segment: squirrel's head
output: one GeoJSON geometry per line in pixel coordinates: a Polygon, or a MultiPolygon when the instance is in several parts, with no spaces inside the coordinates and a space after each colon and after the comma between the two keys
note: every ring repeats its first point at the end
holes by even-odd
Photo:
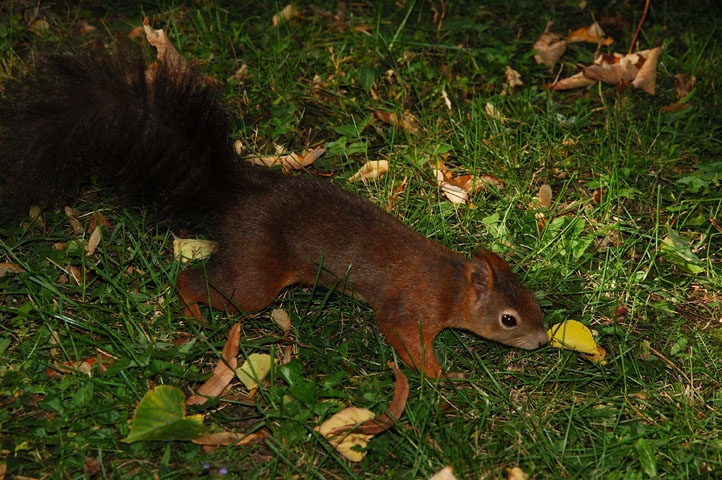
{"type": "Polygon", "coordinates": [[[511,271],[507,263],[494,253],[486,250],[476,253],[467,273],[472,292],[473,309],[468,328],[478,335],[508,345],[524,349],[532,349],[545,345],[548,341],[548,335],[544,327],[543,315],[536,297],[528,290],[523,285],[511,271]]]}

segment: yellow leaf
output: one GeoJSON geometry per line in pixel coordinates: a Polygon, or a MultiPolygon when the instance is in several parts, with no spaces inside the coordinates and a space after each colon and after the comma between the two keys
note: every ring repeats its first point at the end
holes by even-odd
{"type": "Polygon", "coordinates": [[[367,453],[353,448],[358,447],[365,449],[369,439],[374,435],[356,433],[345,431],[341,433],[337,433],[338,430],[350,426],[358,425],[375,417],[374,413],[366,409],[355,407],[348,407],[335,414],[328,419],[315,429],[335,447],[337,451],[350,461],[357,462],[361,461],[367,453]]]}
{"type": "Polygon", "coordinates": [[[180,260],[184,263],[194,260],[204,259],[211,255],[217,248],[217,243],[209,240],[175,238],[173,244],[175,260],[180,260]]]}
{"type": "Polygon", "coordinates": [[[605,350],[597,345],[590,330],[585,326],[579,322],[574,320],[570,320],[553,325],[548,331],[550,342],[550,346],[561,349],[564,348],[584,353],[590,361],[597,363],[602,362],[606,354],[605,350]]]}
{"type": "Polygon", "coordinates": [[[429,480],[457,480],[457,477],[453,473],[453,468],[450,466],[446,466],[446,467],[433,475],[429,480]]]}
{"type": "Polygon", "coordinates": [[[385,174],[388,170],[388,161],[384,160],[378,161],[370,161],[366,163],[352,176],[347,180],[350,182],[354,182],[360,180],[367,180],[376,179],[385,174]]]}
{"type": "Polygon", "coordinates": [[[252,390],[258,387],[258,383],[264,379],[270,370],[272,360],[269,354],[250,354],[248,358],[236,372],[236,375],[248,390],[252,390]]]}

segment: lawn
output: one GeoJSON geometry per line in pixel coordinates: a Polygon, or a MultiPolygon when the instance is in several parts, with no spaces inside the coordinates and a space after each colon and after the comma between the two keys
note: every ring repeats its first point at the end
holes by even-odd
{"type": "Polygon", "coordinates": [[[119,200],[112,188],[89,181],[70,197],[55,199],[31,215],[21,211],[0,227],[0,478],[377,478],[426,479],[449,464],[459,479],[505,479],[514,466],[536,479],[720,478],[722,474],[722,47],[719,40],[722,15],[716,2],[653,1],[633,51],[662,46],[653,95],[627,85],[596,84],[567,91],[553,91],[549,86],[591,64],[599,53],[628,53],[645,2],[448,2],[403,0],[396,2],[297,2],[288,18],[276,17],[286,4],[268,2],[47,3],[0,2],[0,102],[6,85],[24,78],[38,53],[106,47],[135,32],[147,16],[152,27],[164,29],[179,52],[218,94],[232,117],[232,137],[244,144],[243,158],[324,147],[325,155],[295,175],[316,175],[369,199],[420,233],[468,256],[482,247],[501,254],[541,303],[547,326],[572,318],[588,326],[607,353],[606,363],[593,363],[576,352],[546,347],[532,351],[516,350],[461,331],[444,330],[436,342],[437,357],[446,369],[467,374],[464,382],[436,382],[403,365],[411,389],[404,414],[395,426],[369,440],[366,457],[354,464],[343,457],[313,428],[347,405],[383,412],[394,393],[393,350],[373,323],[373,311],[364,302],[319,286],[286,288],[271,308],[242,316],[240,357],[263,352],[283,360],[253,394],[235,381],[227,398],[187,408],[214,429],[248,433],[267,432],[267,438],[245,445],[211,448],[180,440],[125,443],[136,406],[147,392],[160,385],[173,385],[188,395],[210,376],[238,315],[203,308],[206,324],[183,319],[175,283],[183,265],[173,257],[174,238],[204,238],[204,226],[162,222],[160,205],[133,205],[119,200]],[[534,43],[548,27],[562,36],[598,21],[613,44],[573,42],[551,69],[534,61],[534,43]],[[440,159],[454,176],[475,175],[483,184],[462,203],[452,203],[439,185],[433,168],[440,159]],[[364,163],[388,160],[389,172],[375,180],[348,182],[364,163]],[[293,322],[289,337],[270,319],[272,309],[285,309],[293,322]],[[508,88],[507,66],[519,73],[523,84],[508,88]]]}

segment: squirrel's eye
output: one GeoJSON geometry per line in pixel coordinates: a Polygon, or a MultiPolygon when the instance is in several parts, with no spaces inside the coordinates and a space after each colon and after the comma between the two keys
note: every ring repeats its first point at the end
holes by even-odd
{"type": "Polygon", "coordinates": [[[501,322],[502,326],[508,328],[512,328],[516,326],[517,322],[516,318],[512,315],[508,314],[503,314],[501,317],[501,322]]]}

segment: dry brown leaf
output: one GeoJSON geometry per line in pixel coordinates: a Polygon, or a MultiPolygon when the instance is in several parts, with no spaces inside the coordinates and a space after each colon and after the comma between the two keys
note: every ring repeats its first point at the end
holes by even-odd
{"type": "Polygon", "coordinates": [[[88,256],[92,256],[94,253],[101,239],[101,228],[98,224],[95,228],[90,236],[85,248],[86,252],[88,256]]]}
{"type": "Polygon", "coordinates": [[[267,156],[259,157],[255,156],[246,158],[246,161],[261,166],[271,167],[280,165],[284,171],[289,171],[304,168],[313,163],[325,153],[325,149],[321,147],[309,150],[303,155],[295,153],[284,154],[285,148],[279,145],[275,145],[276,154],[267,156]]]}
{"type": "Polygon", "coordinates": [[[447,93],[443,88],[441,91],[441,93],[442,97],[447,108],[451,113],[452,111],[452,106],[451,102],[447,93]]]}
{"type": "Polygon", "coordinates": [[[229,338],[222,352],[222,358],[219,359],[212,376],[197,390],[197,394],[190,396],[186,401],[186,405],[204,404],[208,399],[205,397],[219,396],[224,390],[235,376],[235,371],[237,367],[237,358],[240,341],[240,322],[238,322],[229,330],[229,338]]]}
{"type": "Polygon", "coordinates": [[[544,184],[540,187],[538,197],[539,195],[539,200],[541,205],[547,208],[550,208],[552,203],[552,192],[551,188],[548,184],[544,184]]]}
{"type": "Polygon", "coordinates": [[[382,414],[374,418],[374,414],[370,410],[354,407],[345,408],[328,419],[315,429],[325,438],[344,456],[348,459],[355,462],[361,461],[365,457],[366,451],[358,451],[353,448],[357,446],[365,448],[369,439],[375,435],[388,429],[403,413],[409,392],[408,380],[395,365],[389,364],[395,373],[395,387],[393,399],[388,409],[382,414]]]}
{"type": "Polygon", "coordinates": [[[661,109],[662,112],[669,112],[685,108],[689,106],[689,104],[681,101],[688,95],[689,95],[693,88],[695,83],[695,76],[684,73],[682,74],[674,74],[675,84],[675,88],[677,96],[677,101],[670,105],[666,106],[661,109]]]}
{"type": "Polygon", "coordinates": [[[29,208],[29,213],[28,215],[31,220],[37,224],[40,229],[45,230],[46,226],[42,212],[41,207],[34,205],[29,208]]]}
{"type": "MultiPolygon", "coordinates": [[[[407,377],[392,363],[388,363],[394,373],[395,377],[394,394],[391,403],[385,412],[365,422],[352,430],[355,432],[374,435],[382,432],[393,426],[394,420],[398,420],[404,412],[409,393],[409,387],[407,377]]],[[[333,433],[339,433],[351,429],[350,426],[335,430],[333,433]]]]}
{"type": "Polygon", "coordinates": [[[18,265],[13,263],[0,263],[0,278],[1,278],[10,273],[16,274],[24,271],[24,269],[18,265]]]}
{"type": "Polygon", "coordinates": [[[239,69],[232,75],[226,80],[229,81],[236,81],[240,82],[246,79],[248,76],[249,71],[246,63],[243,63],[239,69]]]}
{"type": "Polygon", "coordinates": [[[361,180],[371,180],[376,179],[384,175],[388,170],[388,160],[380,160],[378,161],[370,161],[366,163],[353,175],[347,180],[350,182],[355,182],[361,180]]]}
{"type": "Polygon", "coordinates": [[[450,466],[446,466],[446,467],[433,475],[428,480],[457,480],[457,477],[453,473],[453,468],[450,466]]]}
{"type": "Polygon", "coordinates": [[[549,30],[553,22],[549,20],[545,29],[545,31],[536,41],[533,46],[533,49],[539,53],[534,54],[534,59],[538,64],[542,63],[550,69],[553,68],[566,49],[566,42],[560,38],[562,37],[555,33],[550,33],[549,30]]]}
{"type": "Polygon", "coordinates": [[[148,17],[145,17],[143,24],[143,29],[148,43],[157,50],[157,59],[160,61],[169,65],[173,65],[180,69],[182,68],[186,68],[186,63],[175,48],[167,36],[163,29],[154,29],[150,26],[148,17]]]}
{"type": "Polygon", "coordinates": [[[418,121],[414,116],[407,112],[400,115],[398,115],[394,112],[375,111],[374,113],[377,118],[381,121],[388,124],[403,128],[410,133],[414,134],[418,132],[419,128],[417,127],[418,121]]]}
{"type": "Polygon", "coordinates": [[[528,480],[528,475],[520,468],[518,467],[514,467],[509,470],[508,479],[509,480],[528,480]]]}
{"type": "Polygon", "coordinates": [[[646,57],[636,77],[632,82],[633,86],[642,90],[649,94],[654,94],[656,85],[656,69],[659,57],[662,51],[662,46],[636,53],[641,57],[644,58],[644,53],[647,53],[646,57]]]}
{"type": "Polygon", "coordinates": [[[566,90],[590,85],[596,81],[600,81],[615,85],[622,85],[631,83],[635,88],[639,88],[650,94],[654,94],[656,79],[656,66],[662,47],[655,48],[625,55],[617,53],[600,55],[592,65],[583,67],[583,71],[560,81],[551,86],[554,91],[566,90]]]}
{"type": "Polygon", "coordinates": [[[236,139],[233,144],[234,151],[239,157],[245,148],[243,144],[240,140],[236,139]]]}
{"type": "Polygon", "coordinates": [[[71,265],[67,267],[66,272],[67,273],[71,276],[77,285],[81,285],[83,282],[83,276],[80,271],[77,267],[71,265]]]}
{"type": "Polygon", "coordinates": [[[32,21],[31,28],[32,30],[38,33],[42,33],[47,31],[50,27],[49,23],[43,18],[38,18],[38,19],[33,22],[32,21]]]}
{"type": "Polygon", "coordinates": [[[97,30],[97,28],[88,22],[84,20],[80,20],[76,22],[75,26],[81,34],[87,34],[97,30]]]}
{"type": "Polygon", "coordinates": [[[497,120],[501,123],[505,123],[505,122],[510,120],[509,118],[502,115],[499,112],[492,103],[487,102],[485,105],[485,113],[491,117],[497,120]]]}
{"type": "Polygon", "coordinates": [[[506,80],[503,86],[503,93],[505,94],[509,93],[509,94],[513,93],[514,87],[523,85],[521,78],[521,74],[507,65],[505,68],[505,74],[506,80]]]}
{"type": "Polygon", "coordinates": [[[405,191],[407,184],[408,180],[408,176],[404,176],[404,178],[401,183],[394,191],[390,198],[386,207],[386,210],[389,211],[392,209],[394,203],[397,199],[399,195],[405,191]]]}
{"type": "Polygon", "coordinates": [[[282,21],[287,21],[296,16],[298,12],[292,3],[288,3],[279,13],[274,14],[272,18],[272,26],[274,27],[278,25],[282,21]]]}
{"type": "Polygon", "coordinates": [[[110,223],[104,215],[98,211],[95,211],[86,230],[87,233],[91,233],[95,230],[98,225],[102,225],[104,228],[109,229],[111,228],[110,223]]]}
{"type": "Polygon", "coordinates": [[[216,251],[218,244],[214,241],[199,239],[194,239],[174,238],[173,244],[174,252],[174,258],[184,263],[207,258],[214,252],[216,251]]]}
{"type": "Polygon", "coordinates": [[[270,316],[273,322],[278,326],[284,331],[284,336],[288,336],[291,328],[291,322],[289,314],[285,310],[279,309],[273,309],[270,316]]]}
{"type": "Polygon", "coordinates": [[[269,438],[269,433],[265,429],[258,432],[249,434],[248,434],[225,431],[223,432],[211,433],[199,438],[193,439],[192,442],[200,445],[223,446],[227,446],[231,445],[236,446],[241,446],[269,438]]]}
{"type": "Polygon", "coordinates": [[[455,178],[445,165],[441,159],[437,159],[436,166],[432,169],[437,179],[438,185],[444,193],[444,194],[452,203],[461,204],[466,203],[469,194],[477,191],[486,185],[493,185],[498,188],[502,186],[501,181],[494,177],[489,175],[474,176],[472,175],[463,175],[455,178]]]}
{"type": "Polygon", "coordinates": [[[77,217],[78,212],[77,212],[68,206],[64,206],[64,212],[68,218],[73,232],[76,235],[81,235],[84,233],[84,229],[77,217]]]}
{"type": "Polygon", "coordinates": [[[564,39],[569,42],[581,42],[600,43],[608,47],[614,40],[610,37],[604,37],[604,33],[600,25],[596,22],[588,26],[579,28],[571,33],[564,39]]]}
{"type": "Polygon", "coordinates": [[[55,363],[46,369],[46,375],[50,377],[56,378],[69,373],[80,373],[88,376],[92,376],[92,371],[95,366],[102,372],[115,362],[115,358],[105,353],[99,353],[95,355],[79,361],[74,361],[55,363]]]}

